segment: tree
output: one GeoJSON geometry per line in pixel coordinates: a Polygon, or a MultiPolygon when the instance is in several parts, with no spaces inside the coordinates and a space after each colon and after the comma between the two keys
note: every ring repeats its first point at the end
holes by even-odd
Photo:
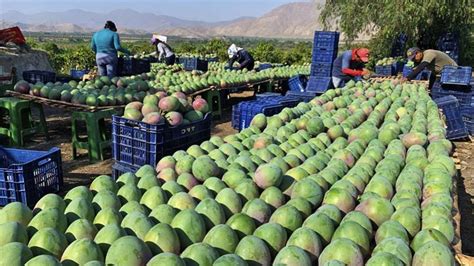
{"type": "Polygon", "coordinates": [[[254,59],[263,62],[278,62],[278,53],[275,48],[273,44],[269,41],[260,41],[255,48],[250,50],[251,54],[253,55],[254,59]]]}
{"type": "Polygon", "coordinates": [[[470,51],[473,43],[471,36],[471,21],[472,15],[471,4],[469,0],[383,0],[372,1],[364,0],[327,0],[321,13],[321,19],[327,29],[332,22],[337,21],[341,31],[346,35],[348,41],[354,40],[360,33],[373,34],[370,44],[372,55],[381,57],[389,55],[392,42],[401,32],[408,35],[408,45],[412,46],[416,45],[423,49],[436,48],[437,39],[446,32],[452,32],[460,36],[461,63],[465,64],[472,63],[474,58],[474,53],[470,51]]]}

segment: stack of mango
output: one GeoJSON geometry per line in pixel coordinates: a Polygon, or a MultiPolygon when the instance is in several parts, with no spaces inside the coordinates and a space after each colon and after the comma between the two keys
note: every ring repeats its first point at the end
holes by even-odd
{"type": "Polygon", "coordinates": [[[454,265],[454,258],[450,248],[455,236],[452,220],[454,163],[450,156],[452,145],[445,137],[446,133],[436,105],[430,98],[424,87],[412,84],[397,85],[386,82],[366,84],[358,83],[353,88],[330,90],[308,102],[286,109],[271,117],[255,116],[251,127],[224,138],[214,136],[209,140],[161,159],[156,166],[144,166],[135,173],[127,173],[114,180],[107,176],[98,176],[89,187],[82,186],[71,189],[64,198],[50,194],[40,200],[33,210],[18,203],[8,205],[0,211],[0,264],[16,264],[84,265],[239,265],[454,265]]]}

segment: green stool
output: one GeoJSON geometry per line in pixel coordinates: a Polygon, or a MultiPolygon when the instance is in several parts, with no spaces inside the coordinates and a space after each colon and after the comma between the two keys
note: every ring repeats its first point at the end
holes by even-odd
{"type": "Polygon", "coordinates": [[[95,161],[104,160],[104,155],[103,150],[111,146],[111,138],[107,135],[105,121],[106,118],[111,118],[115,111],[110,109],[94,112],[73,112],[72,117],[72,145],[73,159],[77,159],[77,149],[88,149],[88,156],[90,161],[95,161]],[[77,121],[85,121],[87,133],[87,138],[81,138],[77,129],[77,121]]]}
{"type": "Polygon", "coordinates": [[[0,109],[2,113],[8,113],[9,118],[8,126],[0,127],[0,135],[4,135],[8,137],[10,141],[10,145],[17,146],[24,146],[24,137],[38,133],[43,133],[48,141],[47,126],[46,121],[42,105],[37,103],[12,97],[2,97],[0,100],[0,109]],[[39,114],[39,121],[34,121],[32,114],[32,109],[36,109],[39,114]]]}
{"type": "Polygon", "coordinates": [[[203,98],[208,102],[212,116],[215,119],[220,119],[222,116],[221,95],[220,91],[218,90],[212,89],[203,93],[203,98]]]}

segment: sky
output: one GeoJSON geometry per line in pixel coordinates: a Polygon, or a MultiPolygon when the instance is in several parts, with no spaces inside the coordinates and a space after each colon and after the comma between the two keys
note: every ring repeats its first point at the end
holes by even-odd
{"type": "Polygon", "coordinates": [[[115,9],[128,8],[143,12],[150,12],[163,15],[167,15],[190,20],[215,21],[231,20],[239,17],[248,16],[260,16],[274,8],[286,3],[295,2],[304,2],[309,0],[153,0],[131,0],[127,1],[123,0],[60,0],[0,0],[0,12],[14,10],[28,14],[46,11],[62,11],[72,9],[81,9],[89,11],[100,12],[110,11],[115,9]]]}

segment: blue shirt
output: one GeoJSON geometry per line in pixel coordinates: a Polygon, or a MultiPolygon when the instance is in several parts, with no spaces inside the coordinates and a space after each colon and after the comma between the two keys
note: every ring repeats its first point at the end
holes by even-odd
{"type": "Polygon", "coordinates": [[[129,55],[129,51],[126,49],[121,47],[120,42],[119,35],[115,32],[108,29],[104,29],[95,33],[92,38],[91,45],[92,50],[96,53],[112,54],[116,55],[118,50],[125,53],[129,55]]]}

